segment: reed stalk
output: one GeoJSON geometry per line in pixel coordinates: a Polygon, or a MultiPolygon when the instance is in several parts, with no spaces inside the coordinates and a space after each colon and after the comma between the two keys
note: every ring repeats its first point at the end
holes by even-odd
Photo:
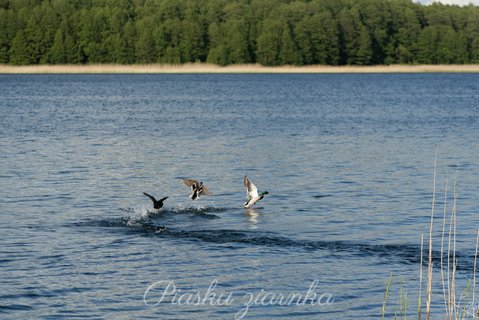
{"type": "Polygon", "coordinates": [[[447,202],[448,184],[449,178],[447,175],[446,180],[445,191],[444,195],[443,216],[443,222],[441,238],[441,247],[440,252],[441,250],[440,263],[441,279],[443,290],[443,297],[446,310],[446,315],[448,312],[448,307],[445,284],[444,271],[444,264],[443,260],[444,256],[444,249],[445,229],[446,225],[447,207],[447,202]]]}
{"type": "Polygon", "coordinates": [[[422,288],[423,268],[423,248],[424,238],[424,234],[422,234],[421,237],[420,256],[420,260],[419,279],[419,286],[418,305],[418,319],[420,320],[422,311],[421,310],[421,306],[422,288]]]}
{"type": "Polygon", "coordinates": [[[453,222],[453,216],[452,213],[450,218],[449,225],[448,242],[447,261],[447,302],[446,315],[450,318],[448,319],[452,319],[452,313],[453,307],[451,304],[451,277],[450,273],[451,269],[450,263],[451,259],[450,255],[451,253],[452,230],[453,222]]]}
{"type": "Polygon", "coordinates": [[[453,248],[452,255],[453,253],[452,267],[451,290],[451,304],[453,309],[450,311],[453,311],[451,315],[457,319],[458,314],[456,300],[456,273],[457,269],[456,246],[456,236],[457,232],[456,228],[457,224],[457,198],[456,183],[455,179],[454,188],[454,194],[452,214],[453,218],[453,248]]]}
{"type": "Polygon", "coordinates": [[[405,291],[403,288],[405,284],[404,280],[401,280],[401,282],[399,294],[399,304],[397,308],[396,307],[396,312],[394,318],[395,320],[399,318],[400,319],[407,319],[408,298],[408,294],[406,289],[405,291]]]}
{"type": "Polygon", "coordinates": [[[432,204],[430,224],[429,231],[429,243],[428,266],[427,280],[426,303],[426,320],[429,320],[430,318],[431,294],[432,292],[433,267],[432,261],[433,245],[433,240],[432,242],[433,232],[434,213],[435,207],[436,186],[437,154],[438,150],[436,147],[436,154],[434,163],[433,184],[433,191],[432,204]]]}
{"type": "Polygon", "coordinates": [[[382,311],[382,320],[384,320],[386,310],[387,300],[389,295],[389,291],[391,286],[393,273],[391,271],[389,279],[387,283],[386,290],[384,296],[382,311]]]}
{"type": "Polygon", "coordinates": [[[476,243],[474,259],[473,276],[472,301],[472,309],[474,313],[473,318],[474,319],[476,319],[476,316],[479,317],[479,310],[476,314],[476,309],[475,311],[476,305],[475,297],[476,277],[476,271],[478,250],[479,238],[479,229],[477,230],[476,243]]]}

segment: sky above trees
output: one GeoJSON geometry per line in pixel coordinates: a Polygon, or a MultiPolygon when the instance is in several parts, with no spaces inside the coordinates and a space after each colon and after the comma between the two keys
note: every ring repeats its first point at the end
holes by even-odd
{"type": "Polygon", "coordinates": [[[439,2],[444,4],[457,5],[463,6],[471,4],[475,5],[479,5],[479,0],[420,0],[417,2],[424,4],[430,4],[434,2],[439,2]]]}

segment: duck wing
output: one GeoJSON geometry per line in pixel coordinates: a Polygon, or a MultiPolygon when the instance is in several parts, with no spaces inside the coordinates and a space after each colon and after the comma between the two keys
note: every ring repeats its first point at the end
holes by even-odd
{"type": "Polygon", "coordinates": [[[191,187],[194,185],[198,186],[199,184],[200,183],[196,180],[192,179],[182,179],[183,182],[186,186],[191,187]]]}
{"type": "Polygon", "coordinates": [[[207,189],[205,185],[203,185],[202,188],[202,195],[212,195],[212,193],[207,189]]]}
{"type": "Polygon", "coordinates": [[[154,203],[158,202],[157,201],[154,197],[144,192],[143,193],[144,195],[150,198],[153,202],[154,203]]]}
{"type": "Polygon", "coordinates": [[[248,178],[246,175],[244,178],[244,184],[247,189],[247,193],[248,199],[255,198],[253,197],[258,197],[258,193],[257,188],[248,178]]]}

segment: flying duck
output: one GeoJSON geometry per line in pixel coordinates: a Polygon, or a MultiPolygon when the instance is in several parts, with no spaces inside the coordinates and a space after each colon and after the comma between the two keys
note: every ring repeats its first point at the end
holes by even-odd
{"type": "Polygon", "coordinates": [[[203,195],[210,195],[212,194],[206,187],[203,183],[204,182],[198,182],[197,180],[189,179],[183,179],[183,183],[187,186],[191,188],[192,193],[190,197],[193,201],[203,195]]]}
{"type": "Polygon", "coordinates": [[[159,210],[162,206],[163,208],[163,201],[167,199],[168,197],[161,198],[160,200],[157,200],[152,196],[144,192],[143,193],[143,194],[151,199],[153,203],[153,208],[157,210],[159,210]]]}
{"type": "Polygon", "coordinates": [[[264,195],[268,194],[268,191],[265,191],[258,195],[258,191],[256,186],[250,181],[246,175],[244,177],[244,184],[247,189],[247,194],[248,200],[244,205],[245,208],[249,208],[255,204],[257,202],[262,199],[263,199],[264,195]]]}

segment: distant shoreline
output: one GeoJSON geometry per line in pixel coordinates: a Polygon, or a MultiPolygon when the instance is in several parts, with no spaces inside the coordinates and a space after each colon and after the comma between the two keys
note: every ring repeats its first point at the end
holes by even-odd
{"type": "Polygon", "coordinates": [[[285,66],[269,67],[258,65],[238,65],[220,66],[209,64],[192,64],[170,65],[155,64],[147,65],[129,65],[107,64],[93,64],[91,65],[36,65],[22,66],[0,65],[0,74],[214,74],[219,73],[223,74],[232,73],[236,74],[261,73],[289,73],[293,74],[306,73],[328,74],[341,73],[479,73],[479,65],[398,65],[358,66],[326,66],[322,65],[312,66],[285,66]]]}

